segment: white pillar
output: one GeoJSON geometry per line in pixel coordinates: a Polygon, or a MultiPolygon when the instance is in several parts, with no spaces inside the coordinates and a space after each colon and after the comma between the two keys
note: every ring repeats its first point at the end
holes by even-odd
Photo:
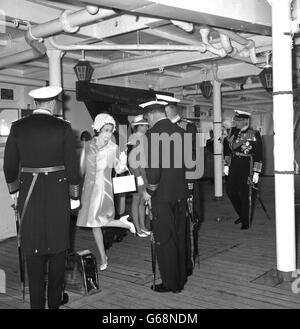
{"type": "MultiPolygon", "coordinates": [[[[47,52],[49,67],[49,85],[52,86],[61,86],[62,88],[62,72],[61,65],[62,51],[57,49],[48,49],[47,52]]],[[[60,94],[59,100],[60,100],[57,104],[56,113],[53,113],[57,116],[63,117],[63,109],[61,96],[60,94]]]]}
{"type": "Polygon", "coordinates": [[[222,142],[222,125],[221,102],[221,83],[215,80],[213,82],[213,103],[214,121],[213,125],[214,139],[214,176],[215,200],[222,198],[223,194],[222,188],[223,164],[223,158],[222,153],[223,149],[222,142]]]}
{"type": "Polygon", "coordinates": [[[277,270],[283,272],[293,272],[296,268],[295,224],[294,180],[294,153],[293,130],[293,106],[292,83],[292,59],[291,44],[292,40],[289,34],[290,30],[290,19],[291,13],[290,0],[272,1],[272,16],[273,20],[272,27],[273,55],[273,109],[274,131],[274,158],[275,180],[275,197],[276,231],[277,263],[277,270]]]}

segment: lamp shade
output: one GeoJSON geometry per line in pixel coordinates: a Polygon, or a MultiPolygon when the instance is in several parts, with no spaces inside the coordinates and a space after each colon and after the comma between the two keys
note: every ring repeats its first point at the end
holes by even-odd
{"type": "Polygon", "coordinates": [[[271,92],[273,89],[273,80],[272,67],[267,67],[263,69],[259,75],[259,77],[264,88],[269,92],[271,92]]]}
{"type": "Polygon", "coordinates": [[[213,85],[212,85],[211,81],[202,81],[199,86],[203,96],[208,99],[211,97],[213,89],[213,85]]]}
{"type": "Polygon", "coordinates": [[[74,70],[79,81],[89,82],[90,81],[94,71],[94,69],[91,65],[89,61],[85,60],[79,60],[79,62],[74,66],[74,70]]]}

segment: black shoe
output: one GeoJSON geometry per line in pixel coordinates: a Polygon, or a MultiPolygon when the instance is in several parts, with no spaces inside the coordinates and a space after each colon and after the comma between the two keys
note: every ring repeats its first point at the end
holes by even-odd
{"type": "Polygon", "coordinates": [[[249,225],[244,224],[241,226],[241,230],[245,230],[249,229],[249,225]]]}
{"type": "Polygon", "coordinates": [[[164,286],[162,282],[161,284],[159,284],[155,285],[154,289],[152,284],[151,286],[151,290],[153,290],[160,293],[168,292],[179,293],[181,292],[181,289],[171,289],[164,286]]]}
{"type": "Polygon", "coordinates": [[[240,224],[241,223],[241,219],[239,218],[233,222],[235,223],[233,224],[240,224]]]}
{"type": "Polygon", "coordinates": [[[61,302],[59,306],[61,306],[67,304],[69,300],[69,295],[68,294],[64,292],[63,295],[62,301],[61,302]]]}

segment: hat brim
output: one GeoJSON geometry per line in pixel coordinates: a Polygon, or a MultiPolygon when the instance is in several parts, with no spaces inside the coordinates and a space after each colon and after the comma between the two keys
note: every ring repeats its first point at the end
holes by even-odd
{"type": "Polygon", "coordinates": [[[138,122],[134,122],[130,124],[133,126],[142,125],[148,125],[150,124],[146,121],[142,121],[138,122]]]}

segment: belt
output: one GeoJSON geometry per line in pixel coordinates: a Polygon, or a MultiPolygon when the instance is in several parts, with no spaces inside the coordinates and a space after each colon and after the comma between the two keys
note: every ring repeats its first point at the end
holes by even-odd
{"type": "Polygon", "coordinates": [[[21,172],[28,173],[43,173],[47,174],[51,172],[55,172],[65,170],[65,166],[64,165],[60,165],[60,166],[49,167],[41,168],[21,168],[21,172]]]}
{"type": "Polygon", "coordinates": [[[238,152],[234,152],[233,154],[234,156],[243,157],[252,157],[252,155],[250,154],[246,154],[238,152]]]}

